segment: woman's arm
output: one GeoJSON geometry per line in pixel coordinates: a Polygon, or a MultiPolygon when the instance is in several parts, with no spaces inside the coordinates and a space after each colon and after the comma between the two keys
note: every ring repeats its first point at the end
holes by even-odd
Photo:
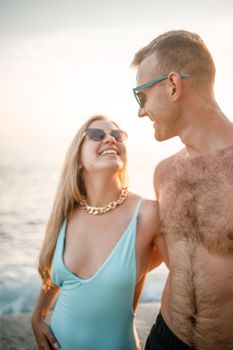
{"type": "Polygon", "coordinates": [[[168,266],[169,265],[168,260],[168,256],[167,249],[164,236],[160,230],[159,209],[158,201],[144,200],[141,212],[141,217],[143,234],[146,238],[147,244],[150,248],[148,252],[148,263],[146,271],[148,272],[152,270],[163,262],[168,266]]]}
{"type": "Polygon", "coordinates": [[[160,265],[163,261],[163,260],[160,254],[159,253],[158,248],[155,244],[153,247],[153,248],[149,264],[147,270],[147,272],[149,272],[160,265]]]}
{"type": "Polygon", "coordinates": [[[31,322],[32,328],[38,345],[38,349],[49,350],[52,348],[56,349],[60,348],[58,342],[54,336],[49,326],[45,321],[45,319],[50,307],[55,300],[59,292],[60,288],[56,286],[52,286],[48,291],[41,289],[37,302],[32,315],[31,322]]]}

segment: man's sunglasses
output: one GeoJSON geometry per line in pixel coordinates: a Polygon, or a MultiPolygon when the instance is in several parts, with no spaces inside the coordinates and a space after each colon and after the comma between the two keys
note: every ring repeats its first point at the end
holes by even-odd
{"type": "MultiPolygon", "coordinates": [[[[140,85],[135,88],[133,88],[133,92],[136,99],[141,109],[142,107],[143,109],[145,102],[145,97],[139,92],[154,85],[157,83],[158,83],[167,79],[168,79],[168,75],[164,75],[162,76],[161,76],[156,79],[150,81],[144,84],[140,85]]],[[[190,75],[186,73],[182,73],[180,74],[179,74],[181,78],[185,78],[189,76],[190,75]]]]}
{"type": "Polygon", "coordinates": [[[84,136],[86,136],[86,135],[92,140],[98,142],[103,140],[108,134],[112,136],[115,140],[117,142],[121,143],[127,140],[128,136],[126,132],[122,130],[118,129],[115,129],[108,131],[102,129],[96,128],[89,128],[84,132],[84,136]]]}

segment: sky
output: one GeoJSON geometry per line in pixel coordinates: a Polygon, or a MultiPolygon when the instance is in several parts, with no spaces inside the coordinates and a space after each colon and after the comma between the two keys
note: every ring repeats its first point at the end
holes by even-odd
{"type": "MultiPolygon", "coordinates": [[[[180,0],[168,1],[146,0],[142,1],[78,0],[0,0],[0,152],[7,154],[20,152],[26,156],[40,157],[61,162],[72,138],[82,123],[89,117],[96,114],[103,114],[118,122],[129,134],[128,148],[129,152],[129,175],[133,188],[140,187],[143,175],[144,183],[152,183],[153,169],[158,162],[181,148],[181,143],[177,138],[161,143],[154,140],[152,124],[147,118],[139,119],[137,115],[137,105],[132,92],[135,82],[136,72],[129,67],[134,53],[158,35],[170,29],[187,29],[198,33],[204,39],[214,58],[217,70],[215,93],[217,101],[226,115],[233,121],[233,113],[231,85],[233,74],[232,64],[233,60],[233,2],[229,0],[180,0]]],[[[151,186],[144,185],[145,194],[151,194],[151,186]]]]}

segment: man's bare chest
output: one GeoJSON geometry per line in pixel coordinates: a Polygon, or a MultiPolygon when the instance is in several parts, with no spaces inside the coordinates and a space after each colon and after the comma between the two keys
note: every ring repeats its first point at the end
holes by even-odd
{"type": "Polygon", "coordinates": [[[192,161],[182,162],[174,164],[170,168],[164,179],[161,183],[159,200],[160,204],[160,215],[161,227],[166,237],[167,241],[183,240],[183,239],[202,244],[212,252],[225,253],[233,253],[233,158],[231,154],[230,157],[225,157],[207,160],[202,158],[192,161]]]}

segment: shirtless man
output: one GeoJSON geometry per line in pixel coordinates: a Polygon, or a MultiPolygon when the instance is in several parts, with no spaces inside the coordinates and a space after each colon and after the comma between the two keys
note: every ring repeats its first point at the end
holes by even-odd
{"type": "Polygon", "coordinates": [[[139,117],[149,116],[155,129],[155,138],[159,141],[166,140],[178,135],[185,146],[180,152],[161,162],[155,170],[154,184],[156,193],[160,203],[160,215],[161,227],[164,233],[168,250],[170,270],[161,301],[161,312],[147,339],[146,350],[192,349],[203,350],[233,350],[233,124],[223,113],[216,102],[214,95],[215,66],[212,58],[202,39],[196,34],[181,30],[171,31],[159,36],[148,45],[136,53],[132,65],[137,68],[137,87],[133,90],[140,107],[138,113],[139,117]]]}

